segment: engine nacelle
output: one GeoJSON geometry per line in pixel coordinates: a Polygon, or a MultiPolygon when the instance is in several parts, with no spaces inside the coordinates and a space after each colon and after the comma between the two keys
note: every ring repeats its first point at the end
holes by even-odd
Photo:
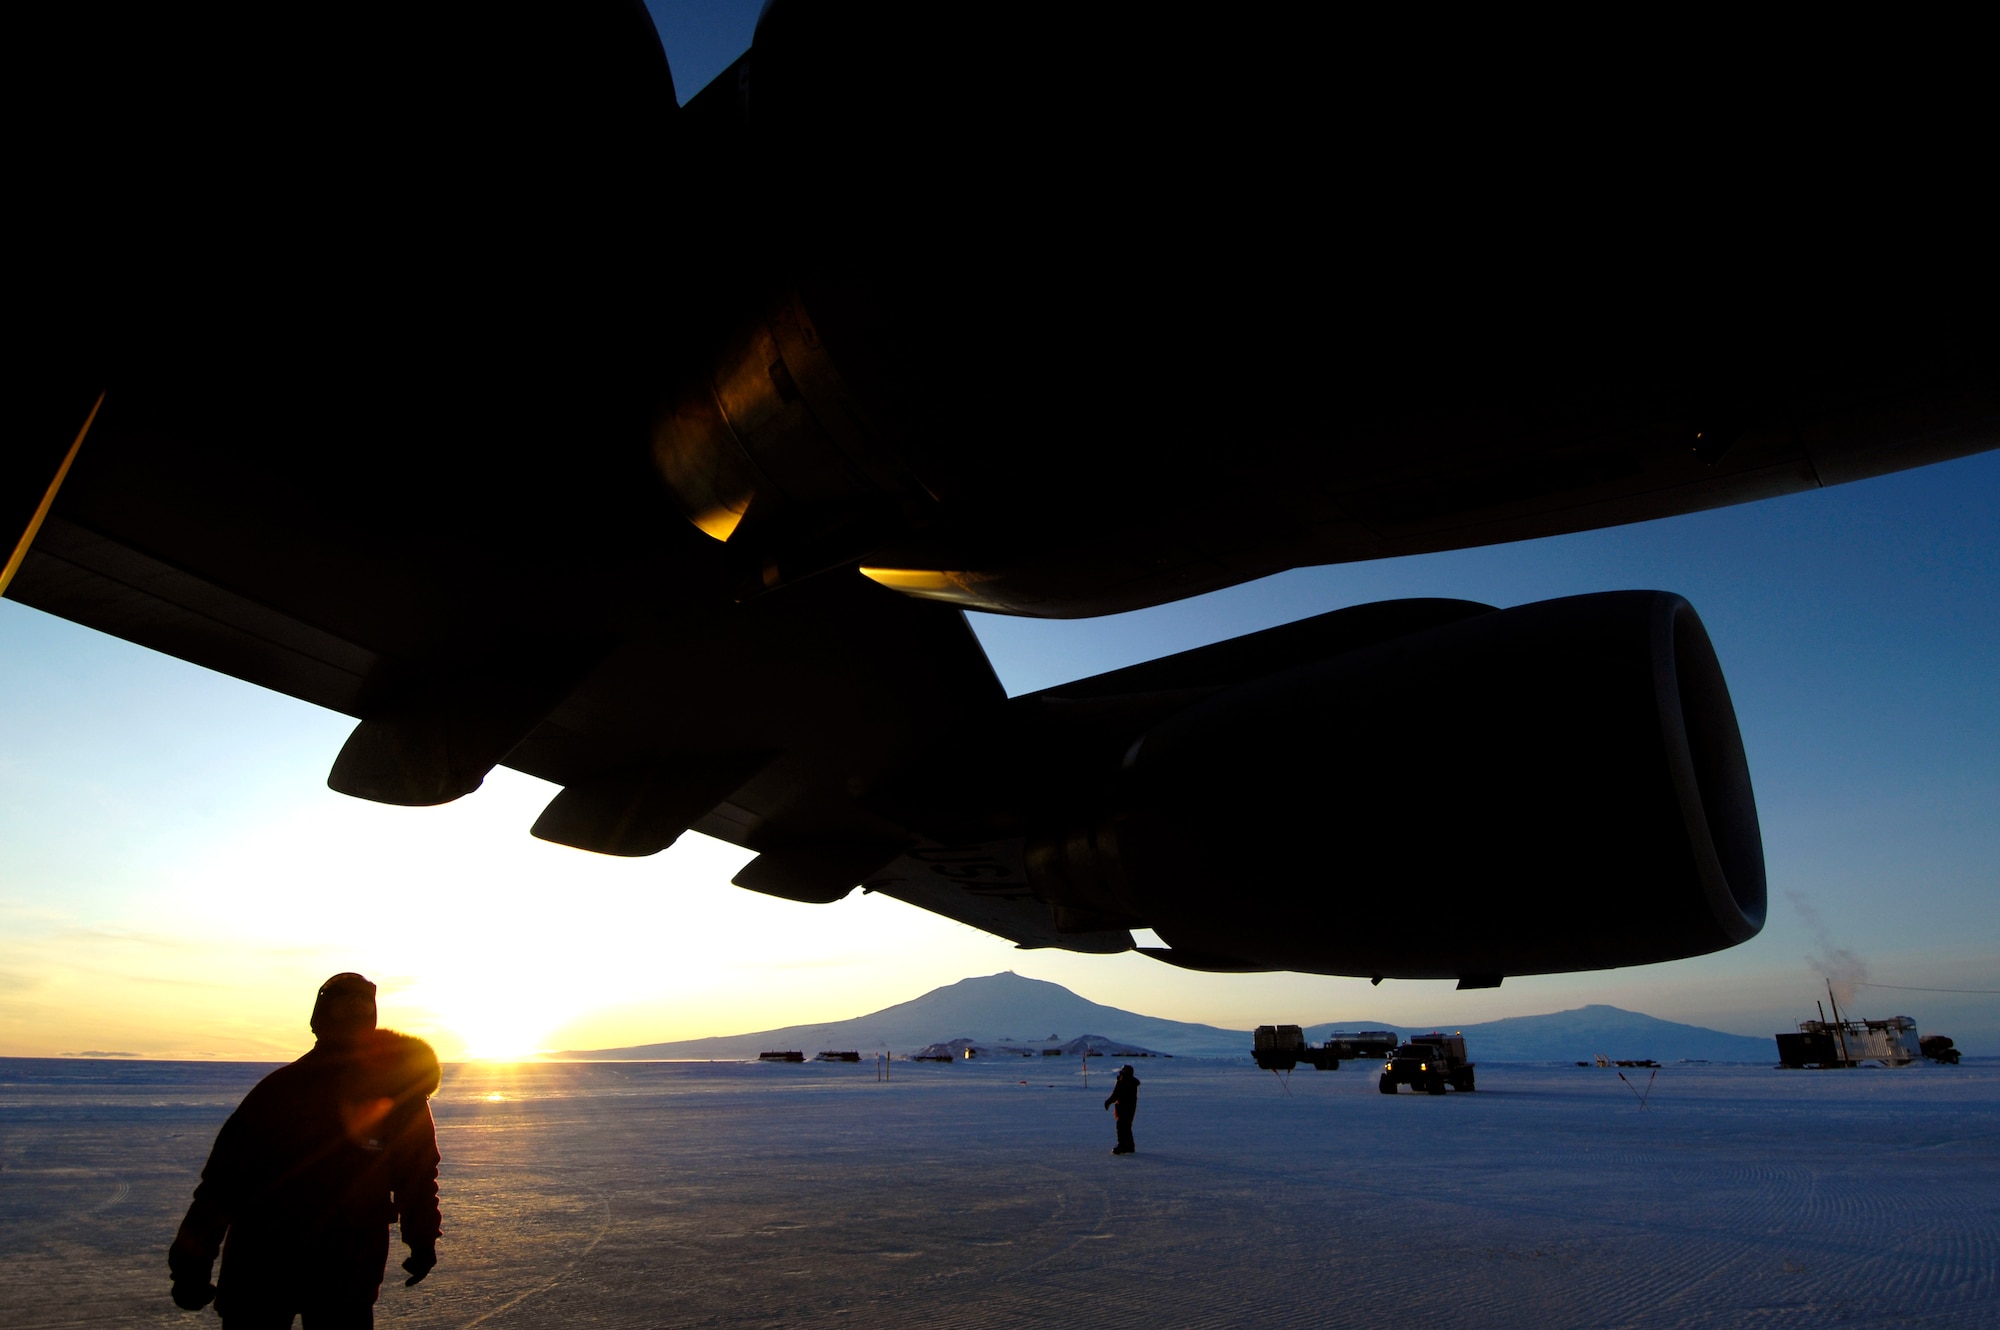
{"type": "Polygon", "coordinates": [[[1766,917],[1766,880],[1751,782],[1730,698],[1710,641],[1691,605],[1669,592],[1622,592],[1574,597],[1481,614],[1224,688],[1156,723],[1131,744],[1101,806],[1056,819],[1028,836],[1027,863],[1034,891],[1062,914],[1151,925],[1185,965],[1493,982],[1504,976],[1645,964],[1712,952],[1755,936],[1766,917]]]}

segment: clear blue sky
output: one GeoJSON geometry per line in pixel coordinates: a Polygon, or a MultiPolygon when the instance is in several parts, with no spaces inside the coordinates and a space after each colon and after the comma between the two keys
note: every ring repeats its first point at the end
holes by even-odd
{"type": "MultiPolygon", "coordinates": [[[[1768,1034],[1810,1014],[1820,973],[1857,964],[1874,984],[2000,990],[2000,453],[1766,503],[1549,541],[1294,573],[1161,609],[1085,623],[975,619],[1001,678],[1017,693],[1361,601],[1416,595],[1459,596],[1507,605],[1578,592],[1648,586],[1687,595],[1706,621],[1731,684],[1756,786],[1773,894],[1764,934],[1727,954],[1639,970],[1512,980],[1496,992],[1457,994],[1446,984],[1192,975],[1141,959],[1031,954],[879,897],[809,908],[727,887],[744,853],[694,837],[654,860],[611,861],[534,842],[525,831],[550,789],[509,772],[445,810],[384,809],[331,795],[323,779],[350,721],[0,601],[0,1055],[88,1050],[274,1057],[299,1047],[312,987],[333,969],[360,968],[383,979],[385,1018],[437,1036],[446,1053],[637,1043],[852,1016],[968,975],[1010,968],[1146,1013],[1238,1027],[1273,1020],[1469,1021],[1604,1001],[1745,1034],[1768,1034]]],[[[684,100],[747,46],[756,5],[676,6],[663,34],[684,100]]],[[[1862,1014],[1906,1013],[1976,1052],[2000,1053],[2000,998],[1861,988],[1862,1014]]]]}

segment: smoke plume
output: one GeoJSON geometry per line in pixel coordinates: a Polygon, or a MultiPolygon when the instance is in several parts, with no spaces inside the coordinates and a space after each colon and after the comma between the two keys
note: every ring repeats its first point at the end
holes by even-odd
{"type": "Polygon", "coordinates": [[[1835,998],[1845,1010],[1853,1004],[1855,986],[1866,983],[1869,973],[1867,963],[1854,951],[1834,944],[1819,913],[1802,892],[1788,889],[1786,895],[1805,923],[1813,943],[1813,949],[1804,957],[1814,974],[1830,982],[1835,998]]]}

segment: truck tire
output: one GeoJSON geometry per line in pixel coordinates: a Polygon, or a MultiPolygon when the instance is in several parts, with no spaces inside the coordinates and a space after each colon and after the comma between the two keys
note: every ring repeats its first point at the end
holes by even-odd
{"type": "Polygon", "coordinates": [[[1475,1077],[1475,1073],[1471,1070],[1466,1070],[1463,1075],[1463,1083],[1461,1088],[1466,1092],[1472,1092],[1476,1090],[1475,1077]]]}
{"type": "Polygon", "coordinates": [[[1431,1095],[1442,1095],[1446,1093],[1446,1083],[1442,1074],[1434,1074],[1428,1080],[1425,1088],[1431,1095]]]}
{"type": "Polygon", "coordinates": [[[1397,1086],[1395,1081],[1390,1076],[1385,1074],[1379,1078],[1378,1089],[1383,1094],[1392,1095],[1396,1093],[1397,1086]]]}

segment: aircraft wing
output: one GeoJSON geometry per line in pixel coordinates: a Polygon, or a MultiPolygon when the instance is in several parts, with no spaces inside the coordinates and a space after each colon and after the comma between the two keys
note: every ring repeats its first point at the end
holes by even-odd
{"type": "Polygon", "coordinates": [[[1502,62],[1473,37],[1364,44],[1334,16],[1294,11],[1286,40],[1072,15],[1058,37],[954,12],[911,25],[874,6],[773,2],[744,58],[682,106],[650,20],[636,4],[399,18],[395,33],[273,10],[250,36],[217,19],[148,10],[32,40],[49,85],[91,89],[24,161],[28,263],[17,321],[39,333],[18,376],[0,495],[11,544],[9,597],[356,718],[328,784],[354,796],[412,805],[461,798],[501,763],[559,784],[534,834],[601,854],[650,855],[693,828],[758,852],[736,881],[793,900],[831,902],[860,884],[1026,945],[1120,951],[1147,925],[1191,968],[1497,977],[1644,962],[1732,946],[1762,926],[1765,882],[1755,807],[1728,689],[1693,608],[1661,591],[1498,609],[1450,601],[1363,606],[1023,698],[1005,699],[959,609],[1069,618],[1154,605],[1296,567],[1525,539],[1745,502],[1963,455],[2000,443],[2000,348],[1981,304],[1952,294],[1988,238],[1950,229],[1984,200],[1873,214],[1824,202],[1820,181],[1967,180],[1932,116],[1903,137],[1881,127],[1922,108],[1864,107],[1867,132],[1809,135],[1725,97],[1690,111],[1678,69],[1633,65],[1599,78],[1549,45],[1502,62]],[[1199,94],[1187,71],[1205,65],[1251,79],[1199,94]],[[1428,928],[1399,926],[1412,892],[1434,903],[1428,928]]]}
{"type": "Polygon", "coordinates": [[[1050,905],[1034,893],[1017,842],[952,846],[925,841],[913,846],[864,882],[864,890],[881,893],[1011,941],[1022,949],[1051,948],[1094,953],[1115,953],[1130,950],[1135,944],[1125,927],[1059,928],[1050,905]]]}
{"type": "MultiPolygon", "coordinates": [[[[456,625],[431,622],[430,638],[400,639],[416,600],[502,599],[507,585],[532,583],[531,571],[489,567],[482,579],[457,558],[431,564],[412,550],[387,581],[371,583],[363,560],[342,567],[336,588],[312,578],[313,551],[333,555],[343,542],[287,548],[282,541],[217,542],[217,522],[162,523],[149,550],[117,527],[109,495],[132,497],[115,413],[78,469],[62,513],[49,518],[8,594],[26,604],[357,718],[402,745],[394,769],[366,768],[353,780],[378,784],[360,792],[407,802],[429,801],[448,787],[389,789],[386,784],[443,777],[472,786],[494,760],[566,788],[542,833],[612,853],[653,853],[690,826],[746,847],[771,852],[808,843],[886,859],[909,834],[856,806],[850,794],[911,757],[965,716],[1005,697],[959,610],[909,599],[859,577],[813,579],[782,595],[649,618],[571,635],[575,605],[545,613],[530,603],[456,625]],[[261,563],[261,582],[248,590],[228,574],[261,563]],[[451,767],[479,754],[479,770],[451,767]]],[[[283,500],[271,494],[252,511],[279,512],[283,500]]]]}
{"type": "MultiPolygon", "coordinates": [[[[1004,695],[959,610],[899,595],[862,577],[826,577],[775,596],[649,627],[610,646],[584,639],[598,658],[573,667],[568,692],[505,753],[502,764],[564,787],[536,833],[604,853],[655,853],[688,828],[761,852],[752,880],[760,889],[807,899],[838,898],[857,883],[1026,946],[1121,952],[1132,945],[1125,929],[1058,932],[1048,907],[1030,891],[1018,851],[954,849],[919,840],[903,825],[865,809],[853,796],[912,764],[954,729],[1002,704],[1004,695]]],[[[119,466],[123,438],[114,412],[60,514],[48,519],[8,595],[26,604],[336,711],[363,718],[372,699],[430,662],[380,646],[394,623],[337,633],[322,626],[339,608],[297,592],[280,609],[189,567],[199,553],[183,547],[178,561],[135,548],[81,524],[117,520],[92,503],[101,492],[147,488],[119,466]]],[[[462,685],[502,697],[510,685],[490,668],[462,685]]],[[[402,584],[371,588],[353,598],[361,606],[398,600],[402,584]]],[[[304,585],[304,571],[290,567],[274,579],[279,585],[304,585]]],[[[465,587],[463,569],[438,578],[465,587]]],[[[418,577],[415,559],[401,565],[404,578],[418,577]]]]}

